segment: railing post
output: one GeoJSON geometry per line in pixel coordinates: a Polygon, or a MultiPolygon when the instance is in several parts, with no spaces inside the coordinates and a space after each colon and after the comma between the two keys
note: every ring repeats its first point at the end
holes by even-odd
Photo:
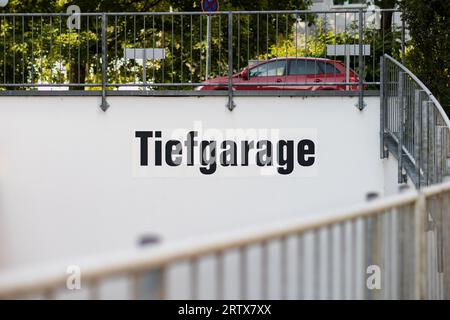
{"type": "Polygon", "coordinates": [[[436,158],[435,160],[436,154],[436,125],[435,106],[434,104],[431,100],[428,107],[429,109],[429,117],[430,125],[429,123],[430,137],[430,143],[429,147],[430,159],[430,164],[429,171],[431,175],[430,177],[431,181],[431,185],[437,183],[436,166],[436,158]]]}
{"type": "Polygon", "coordinates": [[[359,87],[358,89],[359,93],[359,97],[358,106],[359,110],[363,110],[365,106],[364,102],[363,79],[365,70],[364,69],[363,48],[363,34],[364,30],[363,25],[363,11],[361,8],[359,11],[359,32],[358,30],[359,36],[359,87]]]}
{"type": "Polygon", "coordinates": [[[420,188],[422,184],[421,172],[422,160],[421,150],[422,140],[422,121],[421,98],[422,90],[415,90],[414,105],[414,150],[415,166],[417,178],[417,187],[420,188]]]}
{"type": "Polygon", "coordinates": [[[419,192],[417,199],[415,203],[415,248],[415,282],[414,280],[415,287],[414,294],[416,300],[421,300],[426,299],[426,292],[425,288],[426,282],[425,266],[426,258],[426,247],[425,249],[426,241],[426,234],[425,230],[426,216],[426,199],[423,193],[419,192]]]}
{"type": "Polygon", "coordinates": [[[402,18],[402,22],[401,29],[402,27],[401,34],[401,53],[402,65],[405,65],[405,31],[406,29],[405,24],[405,20],[402,13],[401,20],[402,18]]]}
{"type": "Polygon", "coordinates": [[[403,146],[404,124],[404,74],[401,70],[399,73],[398,91],[399,113],[399,125],[398,148],[398,183],[404,183],[403,166],[403,146]]]}
{"type": "Polygon", "coordinates": [[[102,99],[101,106],[100,106],[103,111],[106,111],[109,107],[109,105],[106,100],[106,96],[107,68],[107,56],[106,37],[107,21],[107,17],[105,13],[102,13],[102,71],[102,76],[101,74],[102,82],[102,99]]]}
{"type": "Polygon", "coordinates": [[[437,125],[436,129],[435,140],[436,138],[435,149],[435,173],[436,183],[441,183],[443,180],[443,174],[442,170],[443,166],[443,158],[442,154],[443,154],[442,150],[443,144],[442,145],[443,135],[443,127],[437,125]]]}
{"type": "Polygon", "coordinates": [[[422,145],[421,156],[423,171],[423,175],[421,185],[425,186],[429,185],[429,154],[428,150],[429,146],[429,123],[428,119],[429,113],[429,101],[422,101],[422,117],[421,144],[422,145]]]}
{"type": "Polygon", "coordinates": [[[385,122],[386,112],[385,87],[384,62],[384,58],[383,55],[380,59],[380,158],[382,159],[386,158],[385,145],[384,141],[385,135],[385,122]]]}
{"type": "Polygon", "coordinates": [[[230,111],[232,111],[235,107],[235,105],[233,99],[233,88],[232,84],[233,66],[233,45],[232,47],[233,39],[233,13],[230,11],[228,14],[228,101],[227,106],[230,111]]]}

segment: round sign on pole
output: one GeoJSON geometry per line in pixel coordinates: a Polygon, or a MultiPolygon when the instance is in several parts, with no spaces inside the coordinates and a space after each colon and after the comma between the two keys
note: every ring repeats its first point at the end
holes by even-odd
{"type": "Polygon", "coordinates": [[[219,10],[219,0],[202,0],[201,3],[202,11],[206,13],[210,13],[215,12],[219,10]]]}

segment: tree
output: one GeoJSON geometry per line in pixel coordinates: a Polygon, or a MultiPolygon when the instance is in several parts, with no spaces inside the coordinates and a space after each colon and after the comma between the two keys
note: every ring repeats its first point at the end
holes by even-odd
{"type": "Polygon", "coordinates": [[[412,67],[415,73],[428,87],[443,105],[447,113],[450,113],[450,37],[449,33],[450,27],[450,2],[437,0],[409,0],[398,3],[404,12],[404,17],[408,26],[411,38],[411,45],[408,49],[407,64],[412,67]]]}
{"type": "MultiPolygon", "coordinates": [[[[393,12],[387,11],[382,14],[381,19],[381,23],[382,29],[380,30],[391,30],[392,26],[392,22],[393,12]]],[[[394,9],[397,3],[397,0],[376,0],[374,4],[382,9],[394,9]]]]}

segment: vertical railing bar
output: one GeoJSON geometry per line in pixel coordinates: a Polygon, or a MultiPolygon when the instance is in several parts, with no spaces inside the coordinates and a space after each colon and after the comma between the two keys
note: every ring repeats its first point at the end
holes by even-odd
{"type": "Polygon", "coordinates": [[[346,258],[347,249],[346,242],[346,226],[345,222],[340,224],[340,249],[341,253],[340,260],[341,266],[340,264],[341,280],[340,282],[342,290],[341,295],[342,293],[342,300],[347,299],[347,279],[346,274],[347,270],[346,265],[347,267],[346,258]]]}
{"type": "Polygon", "coordinates": [[[140,284],[139,279],[140,277],[138,273],[133,272],[130,276],[131,288],[131,292],[132,300],[138,300],[141,298],[140,295],[140,284]]]}
{"type": "MultiPolygon", "coordinates": [[[[155,15],[152,15],[152,45],[154,49],[156,47],[156,43],[155,20],[155,15]]],[[[154,50],[152,53],[152,82],[156,82],[156,78],[155,71],[156,69],[154,56],[155,54],[154,50]]],[[[191,54],[191,67],[192,65],[192,52],[191,54]]],[[[191,42],[192,40],[192,29],[191,31],[191,42]]],[[[191,17],[191,26],[192,24],[192,15],[191,17]]],[[[191,83],[192,81],[192,76],[191,78],[191,83]]]]}
{"type": "Polygon", "coordinates": [[[21,37],[22,47],[22,62],[21,60],[22,68],[22,83],[25,83],[25,40],[24,36],[25,32],[25,18],[23,15],[21,20],[22,24],[22,33],[21,37]]]}
{"type": "MultiPolygon", "coordinates": [[[[383,243],[384,238],[383,227],[383,211],[378,212],[374,218],[374,226],[375,230],[374,235],[374,244],[373,246],[374,256],[373,260],[375,265],[378,265],[384,272],[384,266],[383,268],[384,262],[382,257],[383,243]]],[[[383,290],[383,285],[381,282],[381,288],[377,288],[377,289],[374,293],[374,299],[382,299],[382,294],[381,290],[383,290]]]]}
{"type": "Polygon", "coordinates": [[[335,258],[334,251],[333,230],[334,230],[333,226],[329,225],[327,229],[328,240],[327,245],[327,251],[328,255],[327,264],[327,282],[328,284],[327,289],[328,295],[327,299],[333,299],[334,297],[334,270],[333,266],[335,265],[334,262],[334,256],[335,258]]]}
{"type": "Polygon", "coordinates": [[[167,282],[168,274],[167,276],[168,270],[167,271],[168,265],[164,265],[160,267],[160,277],[158,283],[157,282],[156,293],[155,298],[158,300],[164,300],[168,298],[167,295],[167,282]]]}
{"type": "Polygon", "coordinates": [[[31,68],[31,83],[35,83],[34,78],[35,59],[34,44],[34,16],[32,16],[31,19],[31,34],[32,38],[31,42],[32,61],[31,68]]]}
{"type": "Polygon", "coordinates": [[[118,71],[119,73],[118,66],[118,25],[117,23],[118,17],[119,16],[115,15],[114,20],[114,35],[115,33],[114,42],[114,54],[115,58],[114,60],[115,82],[118,83],[118,71]]]}
{"type": "Polygon", "coordinates": [[[98,69],[99,61],[99,57],[98,40],[99,39],[98,32],[98,15],[96,15],[95,18],[95,30],[96,34],[95,41],[95,64],[96,68],[95,69],[97,73],[99,69],[99,67],[98,69]]]}
{"type": "Polygon", "coordinates": [[[321,293],[321,270],[320,243],[320,229],[314,229],[313,231],[312,229],[313,243],[313,266],[312,270],[314,270],[312,275],[313,279],[313,300],[317,300],[322,298],[321,293]]]}
{"type": "MultiPolygon", "coordinates": [[[[50,16],[50,50],[48,59],[49,61],[48,63],[50,67],[50,76],[49,83],[52,83],[53,73],[52,63],[53,53],[53,18],[54,17],[50,16]]],[[[14,20],[14,17],[13,18],[14,20]]]]}
{"type": "MultiPolygon", "coordinates": [[[[166,47],[165,40],[165,18],[164,14],[161,18],[162,31],[161,36],[161,42],[162,48],[164,48],[166,47]]],[[[165,69],[166,61],[164,58],[161,62],[161,65],[162,83],[165,83],[165,69]]],[[[200,76],[201,74],[201,53],[200,54],[200,76]]],[[[201,19],[201,16],[198,17],[201,19]]],[[[199,51],[201,52],[201,50],[199,51]]],[[[200,40],[201,42],[201,39],[200,40]]]]}
{"type": "Polygon", "coordinates": [[[59,82],[61,85],[62,81],[62,17],[63,16],[59,15],[59,82]]]}
{"type": "Polygon", "coordinates": [[[100,298],[98,279],[94,279],[89,281],[89,300],[99,300],[100,298]]]}
{"type": "Polygon", "coordinates": [[[199,278],[198,275],[198,259],[195,257],[189,261],[190,265],[190,269],[191,275],[190,274],[191,284],[190,282],[191,287],[190,296],[190,300],[196,300],[199,298],[198,285],[199,278]]]}
{"type": "Polygon", "coordinates": [[[240,250],[240,295],[242,300],[246,300],[247,298],[248,293],[247,288],[247,280],[248,282],[247,275],[247,254],[246,247],[241,247],[240,250]]]}
{"type": "MultiPolygon", "coordinates": [[[[373,265],[374,251],[373,252],[374,237],[373,239],[374,233],[374,224],[373,217],[367,217],[367,218],[363,220],[364,231],[365,237],[364,235],[365,249],[364,251],[365,255],[364,259],[365,263],[365,267],[367,267],[373,265]]],[[[372,290],[370,290],[366,285],[365,295],[365,299],[369,300],[373,300],[374,298],[372,290]]]]}
{"type": "Polygon", "coordinates": [[[233,13],[230,11],[228,14],[228,102],[227,106],[230,111],[232,111],[235,107],[234,101],[233,100],[233,88],[232,84],[233,66],[233,47],[232,43],[233,39],[233,13]]]}
{"type": "Polygon", "coordinates": [[[401,55],[402,65],[405,65],[405,55],[406,57],[405,50],[406,46],[405,45],[405,29],[406,31],[405,23],[405,19],[402,14],[401,21],[401,55]]]}
{"type": "Polygon", "coordinates": [[[223,300],[225,295],[224,290],[224,252],[220,251],[216,253],[216,294],[217,300],[223,300]]]}
{"type": "Polygon", "coordinates": [[[436,130],[436,116],[435,112],[434,103],[430,100],[428,104],[429,113],[429,117],[428,119],[430,123],[429,126],[429,131],[430,129],[429,136],[430,143],[429,146],[429,156],[430,160],[429,169],[430,176],[429,181],[430,179],[430,184],[432,184],[436,183],[435,161],[436,143],[436,138],[435,134],[436,130]]]}
{"type": "Polygon", "coordinates": [[[414,298],[418,300],[422,300],[426,298],[425,293],[425,273],[426,275],[425,265],[426,257],[425,250],[426,232],[425,234],[426,208],[426,200],[425,196],[420,192],[414,205],[415,232],[415,242],[414,244],[415,248],[414,257],[415,255],[414,270],[415,275],[414,278],[414,298]]]}
{"type": "Polygon", "coordinates": [[[397,222],[398,237],[397,238],[398,245],[397,246],[397,256],[399,260],[399,263],[397,267],[398,271],[399,279],[399,299],[405,300],[407,292],[407,270],[408,266],[407,261],[407,254],[406,250],[407,246],[407,232],[406,228],[407,208],[401,207],[399,210],[397,222]]]}
{"type": "Polygon", "coordinates": [[[105,112],[109,107],[109,105],[106,100],[106,84],[107,78],[106,80],[107,74],[107,58],[106,53],[107,49],[106,42],[107,17],[105,13],[103,13],[102,16],[102,71],[102,99],[100,107],[105,112]]]}
{"type": "MultiPolygon", "coordinates": [[[[3,33],[3,52],[3,61],[6,61],[6,30],[3,33]]],[[[4,76],[3,74],[4,79],[3,83],[6,84],[6,78],[7,74],[6,63],[4,63],[3,66],[4,72],[4,76]]],[[[6,28],[6,20],[4,15],[3,18],[3,25],[5,26],[5,30],[6,28]]],[[[41,18],[41,42],[42,44],[42,16],[41,18]]],[[[41,60],[41,69],[42,67],[42,58],[41,60]]],[[[42,46],[41,44],[41,49],[40,52],[42,52],[42,46]]],[[[41,73],[42,75],[42,70],[41,73]]]]}
{"type": "MultiPolygon", "coordinates": [[[[85,71],[87,75],[88,73],[90,68],[89,61],[89,50],[90,52],[89,43],[90,34],[89,25],[89,16],[87,16],[86,19],[87,19],[86,32],[87,39],[86,40],[86,69],[85,71]]],[[[95,83],[95,79],[94,77],[94,81],[95,83]]]]}
{"type": "Polygon", "coordinates": [[[380,59],[380,158],[383,159],[385,158],[385,144],[384,140],[385,136],[385,115],[386,109],[385,88],[384,67],[384,58],[383,55],[380,59]]]}
{"type": "Polygon", "coordinates": [[[421,186],[421,156],[422,130],[422,118],[421,120],[422,113],[420,108],[421,106],[420,102],[421,92],[420,90],[416,89],[414,99],[414,120],[415,126],[414,131],[415,143],[414,154],[416,165],[417,187],[420,188],[421,186]]]}
{"type": "Polygon", "coordinates": [[[363,26],[363,11],[361,8],[359,11],[359,40],[358,38],[359,44],[358,42],[359,50],[359,89],[358,87],[359,99],[358,106],[360,110],[364,110],[364,95],[363,84],[364,78],[363,80],[365,69],[364,71],[363,49],[363,31],[364,33],[363,26]]]}
{"type": "Polygon", "coordinates": [[[173,85],[174,81],[174,17],[175,16],[171,15],[171,82],[173,85]]]}
{"type": "Polygon", "coordinates": [[[219,15],[219,19],[218,34],[218,39],[219,37],[220,41],[218,41],[218,52],[219,56],[218,63],[218,75],[221,76],[222,76],[221,68],[222,50],[222,15],[219,15]]]}
{"type": "MultiPolygon", "coordinates": [[[[202,48],[203,46],[203,15],[199,15],[199,42],[201,45],[202,48]]],[[[202,51],[200,48],[199,53],[199,79],[201,82],[202,78],[203,70],[202,55],[202,51]]]]}
{"type": "Polygon", "coordinates": [[[298,234],[297,237],[297,278],[297,296],[299,300],[305,299],[304,298],[303,292],[304,286],[304,251],[303,234],[298,234]]]}
{"type": "Polygon", "coordinates": [[[68,75],[68,79],[66,79],[69,84],[72,81],[70,80],[72,76],[71,71],[72,73],[71,66],[71,45],[72,29],[68,28],[68,55],[69,69],[67,73],[68,75]]]}
{"type": "Polygon", "coordinates": [[[240,59],[241,55],[240,52],[241,30],[241,17],[239,13],[237,15],[237,36],[237,69],[240,70],[241,70],[240,63],[240,59]]]}
{"type": "Polygon", "coordinates": [[[358,239],[357,235],[358,225],[358,220],[355,219],[350,221],[350,230],[351,248],[350,265],[349,267],[351,276],[349,280],[350,280],[349,289],[350,287],[350,299],[357,299],[357,294],[358,278],[358,264],[357,266],[358,258],[358,245],[357,247],[358,239]]]}
{"type": "MultiPolygon", "coordinates": [[[[136,15],[133,15],[133,50],[136,50],[136,15]]],[[[133,68],[134,80],[134,84],[136,84],[137,80],[137,73],[136,69],[137,65],[137,59],[133,59],[133,68]]],[[[144,58],[143,60],[145,60],[144,58]]]]}
{"type": "Polygon", "coordinates": [[[289,239],[285,236],[280,239],[281,247],[281,257],[280,270],[281,292],[281,299],[285,301],[288,297],[288,251],[287,253],[288,249],[287,239],[289,239]]]}
{"type": "Polygon", "coordinates": [[[15,51],[16,51],[14,47],[15,45],[15,24],[16,26],[15,20],[15,16],[12,17],[13,31],[12,45],[13,61],[13,84],[17,83],[16,82],[15,80],[16,66],[15,51]]]}
{"type": "Polygon", "coordinates": [[[183,40],[184,34],[184,26],[183,15],[181,15],[180,20],[181,31],[180,38],[180,82],[182,83],[184,82],[183,77],[183,72],[184,66],[183,61],[184,39],[183,40]]]}
{"type": "Polygon", "coordinates": [[[261,300],[265,300],[269,299],[268,293],[269,277],[268,268],[269,258],[268,249],[268,245],[267,241],[263,241],[261,244],[261,296],[261,300]]]}
{"type": "MultiPolygon", "coordinates": [[[[78,64],[77,69],[78,73],[77,82],[80,83],[81,83],[81,22],[79,26],[77,29],[77,56],[78,64]]],[[[81,17],[80,18],[81,20],[81,17]]]]}
{"type": "Polygon", "coordinates": [[[386,211],[382,211],[380,218],[380,246],[381,244],[380,253],[380,267],[382,271],[382,275],[381,282],[382,286],[381,290],[380,299],[385,300],[387,299],[388,290],[387,285],[389,283],[388,276],[387,257],[386,252],[389,245],[388,239],[387,224],[387,215],[386,211]]]}
{"type": "Polygon", "coordinates": [[[404,183],[403,172],[403,146],[404,124],[404,73],[399,71],[398,77],[399,75],[398,88],[398,101],[399,105],[398,109],[399,115],[399,127],[398,146],[397,144],[398,150],[397,149],[398,156],[398,183],[404,183]]]}
{"type": "Polygon", "coordinates": [[[421,136],[422,140],[421,146],[422,144],[422,153],[423,157],[421,157],[422,161],[423,169],[423,181],[422,185],[426,186],[429,184],[428,175],[429,155],[429,151],[428,140],[429,132],[428,128],[429,124],[428,118],[429,114],[428,101],[422,101],[422,132],[421,136]]]}
{"type": "Polygon", "coordinates": [[[435,160],[436,166],[436,179],[435,183],[441,183],[443,175],[442,174],[442,126],[438,125],[436,128],[436,145],[435,152],[436,162],[435,160]]]}

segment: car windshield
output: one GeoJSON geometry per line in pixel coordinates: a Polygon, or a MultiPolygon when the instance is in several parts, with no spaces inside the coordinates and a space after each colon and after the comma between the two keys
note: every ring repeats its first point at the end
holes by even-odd
{"type": "Polygon", "coordinates": [[[262,64],[251,69],[250,70],[250,74],[249,72],[250,77],[277,76],[282,76],[285,74],[286,60],[280,60],[276,61],[272,61],[262,64]]]}

